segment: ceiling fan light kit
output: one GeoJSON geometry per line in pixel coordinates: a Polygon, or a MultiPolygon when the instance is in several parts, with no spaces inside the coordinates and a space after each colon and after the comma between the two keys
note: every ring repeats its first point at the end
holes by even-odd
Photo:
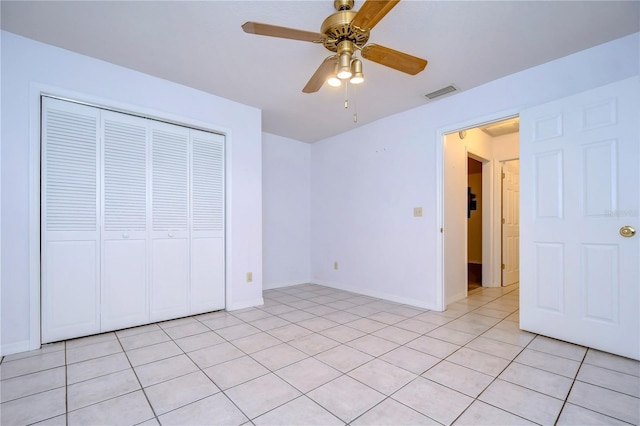
{"type": "Polygon", "coordinates": [[[361,60],[355,57],[358,50],[361,57],[399,71],[414,75],[424,70],[427,64],[426,60],[386,47],[374,44],[367,44],[372,28],[401,0],[366,0],[359,11],[353,10],[354,0],[334,0],[336,12],[328,16],[322,23],[320,33],[248,21],[241,27],[247,33],[323,44],[326,49],[334,53],[322,62],[302,91],[306,93],[316,93],[326,81],[331,87],[338,87],[344,82],[356,85],[364,82],[363,66],[361,60]]]}
{"type": "Polygon", "coordinates": [[[352,68],[353,74],[350,80],[351,85],[352,84],[360,84],[365,81],[364,80],[364,75],[362,71],[362,62],[358,59],[354,59],[351,64],[352,68]]]}

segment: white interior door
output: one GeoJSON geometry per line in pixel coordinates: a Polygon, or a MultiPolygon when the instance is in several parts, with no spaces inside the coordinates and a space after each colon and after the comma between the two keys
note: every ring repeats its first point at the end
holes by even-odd
{"type": "Polygon", "coordinates": [[[520,228],[519,221],[520,214],[519,209],[520,202],[519,183],[519,160],[505,161],[502,166],[502,286],[513,285],[519,281],[519,241],[520,237],[519,228],[520,228]]]}
{"type": "Polygon", "coordinates": [[[520,324],[523,329],[640,360],[639,282],[640,270],[640,240],[639,235],[624,237],[619,230],[627,225],[639,229],[639,164],[640,77],[629,79],[523,111],[521,115],[521,185],[523,194],[531,194],[522,200],[521,223],[521,257],[520,324]]]}
{"type": "Polygon", "coordinates": [[[189,181],[188,177],[189,169],[189,129],[158,122],[153,122],[151,126],[151,164],[152,188],[151,192],[152,214],[152,235],[151,320],[156,321],[188,315],[189,270],[188,266],[189,258],[189,181]]]}
{"type": "Polygon", "coordinates": [[[42,342],[45,343],[100,332],[100,317],[99,270],[100,256],[98,214],[99,203],[97,174],[99,169],[98,132],[100,115],[94,109],[80,105],[44,98],[42,105],[42,136],[41,247],[42,259],[41,282],[42,342]]]}
{"type": "Polygon", "coordinates": [[[148,289],[147,268],[148,249],[147,188],[148,184],[147,167],[148,134],[145,120],[133,116],[102,110],[102,150],[103,154],[102,181],[103,206],[102,217],[102,261],[101,302],[102,332],[147,323],[149,314],[147,300],[148,289]]]}
{"type": "Polygon", "coordinates": [[[191,130],[191,212],[191,262],[190,266],[191,278],[191,301],[190,314],[225,308],[225,163],[224,136],[195,130],[191,130]]]}

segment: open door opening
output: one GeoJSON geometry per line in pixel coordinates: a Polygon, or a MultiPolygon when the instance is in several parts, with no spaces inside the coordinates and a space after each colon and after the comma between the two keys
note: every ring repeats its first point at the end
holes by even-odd
{"type": "Polygon", "coordinates": [[[482,208],[483,198],[482,191],[483,175],[482,170],[483,166],[482,162],[468,156],[467,159],[467,181],[468,183],[467,192],[467,287],[468,293],[478,288],[482,287],[482,244],[483,240],[482,227],[482,208]]]}
{"type": "MultiPolygon", "coordinates": [[[[470,291],[480,287],[500,287],[503,283],[502,177],[502,164],[519,158],[519,121],[518,116],[444,134],[442,175],[443,179],[443,301],[445,306],[466,297],[470,291]]],[[[509,253],[515,256],[515,277],[519,262],[517,248],[518,240],[511,238],[509,242],[509,253]]],[[[513,202],[518,203],[519,194],[509,204],[512,214],[517,216],[520,211],[513,211],[513,202]]]]}

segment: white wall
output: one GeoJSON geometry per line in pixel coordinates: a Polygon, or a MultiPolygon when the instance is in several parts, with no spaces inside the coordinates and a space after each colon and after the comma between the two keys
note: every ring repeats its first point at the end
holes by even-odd
{"type": "Polygon", "coordinates": [[[380,120],[345,133],[313,144],[311,148],[311,275],[314,282],[388,298],[434,309],[442,308],[439,258],[442,259],[439,214],[440,202],[439,173],[441,134],[516,114],[522,109],[639,74],[640,34],[636,34],[524,71],[415,109],[380,120]],[[414,206],[424,206],[424,218],[414,218],[411,211],[414,206]],[[333,261],[340,261],[340,270],[333,270],[333,261]]]}
{"type": "Polygon", "coordinates": [[[1,35],[2,73],[2,140],[1,217],[2,255],[1,286],[2,297],[1,326],[1,350],[3,354],[29,349],[39,342],[39,256],[38,235],[29,231],[38,228],[39,200],[38,188],[39,122],[39,90],[75,99],[225,132],[227,141],[227,309],[236,309],[262,303],[262,197],[261,114],[260,110],[233,102],[173,83],[11,34],[3,31],[1,35]],[[245,283],[246,272],[253,272],[253,284],[245,283]]]}
{"type": "Polygon", "coordinates": [[[263,133],[263,146],[262,150],[263,166],[263,288],[267,289],[310,282],[310,159],[311,145],[271,134],[263,133]]]}

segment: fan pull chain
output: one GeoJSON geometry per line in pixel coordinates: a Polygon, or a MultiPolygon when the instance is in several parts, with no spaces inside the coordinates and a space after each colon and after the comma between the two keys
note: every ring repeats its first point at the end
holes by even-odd
{"type": "MultiPolygon", "coordinates": [[[[354,85],[353,90],[353,101],[354,105],[353,122],[357,123],[358,118],[357,113],[357,101],[356,92],[356,88],[354,85]]],[[[345,85],[345,90],[344,109],[348,109],[349,105],[348,94],[349,96],[348,88],[350,83],[346,82],[345,85]]]]}
{"type": "Polygon", "coordinates": [[[349,83],[347,82],[345,82],[345,93],[344,108],[347,109],[348,109],[348,89],[349,83]]]}
{"type": "Polygon", "coordinates": [[[357,89],[355,85],[353,88],[353,99],[354,107],[353,122],[356,123],[358,118],[357,115],[357,89]]]}

